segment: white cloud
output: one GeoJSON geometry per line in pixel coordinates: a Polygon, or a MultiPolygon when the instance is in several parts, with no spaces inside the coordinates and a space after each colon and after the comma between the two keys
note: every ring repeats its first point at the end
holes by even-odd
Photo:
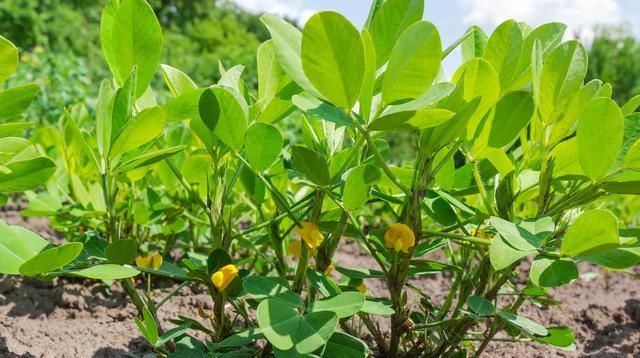
{"type": "Polygon", "coordinates": [[[270,13],[285,17],[291,18],[297,20],[300,25],[303,25],[306,21],[315,11],[304,7],[302,0],[231,0],[234,2],[240,7],[250,12],[257,13],[270,13]]]}
{"type": "Polygon", "coordinates": [[[528,23],[533,26],[552,21],[559,21],[569,25],[568,34],[578,34],[582,39],[589,40],[593,35],[593,28],[598,25],[605,25],[618,24],[625,21],[625,16],[620,5],[617,0],[462,0],[462,5],[466,12],[464,22],[469,24],[473,23],[492,28],[504,21],[511,18],[528,23]]]}

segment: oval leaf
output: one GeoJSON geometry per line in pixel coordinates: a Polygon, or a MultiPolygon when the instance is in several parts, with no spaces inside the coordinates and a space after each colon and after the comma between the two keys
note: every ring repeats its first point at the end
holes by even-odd
{"type": "Polygon", "coordinates": [[[623,142],[624,128],[624,121],[622,113],[617,104],[611,98],[596,98],[589,103],[582,112],[582,114],[578,122],[577,133],[578,156],[581,165],[586,175],[593,179],[600,179],[604,177],[615,162],[619,151],[623,142]]]}
{"type": "Polygon", "coordinates": [[[364,47],[358,30],[341,14],[331,11],[324,11],[314,14],[306,23],[302,34],[301,53],[302,65],[305,73],[312,85],[333,104],[339,107],[351,109],[359,96],[364,74],[364,47]]]}

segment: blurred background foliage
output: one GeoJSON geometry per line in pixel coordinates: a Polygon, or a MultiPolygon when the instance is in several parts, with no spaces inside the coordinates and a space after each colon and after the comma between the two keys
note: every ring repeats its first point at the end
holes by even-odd
{"type": "MultiPolygon", "coordinates": [[[[27,114],[30,120],[48,123],[56,121],[66,105],[84,102],[91,110],[100,80],[110,76],[100,48],[99,22],[102,9],[107,0],[0,0],[0,33],[19,47],[23,64],[5,86],[32,81],[38,82],[43,89],[27,114]]],[[[245,65],[245,80],[251,90],[257,86],[255,56],[258,45],[269,37],[268,31],[261,23],[258,15],[246,12],[227,0],[150,0],[164,31],[164,53],[162,62],[181,69],[202,86],[216,82],[220,75],[218,61],[228,68],[237,64],[245,65]]],[[[588,78],[599,78],[613,85],[615,99],[621,104],[640,91],[640,43],[625,27],[599,28],[590,47],[588,78]]],[[[414,150],[414,145],[401,136],[390,138],[392,155],[414,150]]],[[[156,90],[161,90],[165,87],[159,81],[156,90]]]]}
{"type": "MultiPolygon", "coordinates": [[[[101,54],[99,26],[101,12],[106,0],[1,0],[0,5],[0,34],[14,42],[20,51],[22,65],[6,85],[10,87],[18,83],[34,81],[41,85],[42,90],[27,114],[30,120],[48,123],[57,120],[65,106],[83,102],[91,109],[101,80],[110,76],[108,68],[101,54]]],[[[259,20],[259,16],[241,10],[235,5],[224,0],[150,0],[164,31],[164,52],[162,61],[184,71],[200,85],[208,85],[216,82],[220,75],[218,61],[227,68],[237,64],[245,65],[245,81],[253,89],[257,84],[255,53],[260,43],[269,38],[268,32],[259,20]]],[[[155,89],[165,88],[161,85],[155,89]]]]}
{"type": "Polygon", "coordinates": [[[599,78],[605,82],[611,83],[614,89],[613,97],[619,104],[623,104],[636,94],[640,93],[640,41],[624,27],[606,27],[597,29],[595,37],[589,48],[589,65],[587,75],[587,80],[595,78],[599,78]]]}

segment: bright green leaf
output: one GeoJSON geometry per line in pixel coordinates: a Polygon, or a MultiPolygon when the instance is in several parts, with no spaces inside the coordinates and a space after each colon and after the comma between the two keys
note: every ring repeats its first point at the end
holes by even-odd
{"type": "Polygon", "coordinates": [[[326,159],[318,153],[308,148],[297,145],[291,147],[291,158],[294,165],[298,171],[315,184],[322,186],[328,186],[331,180],[326,159]]]}
{"type": "Polygon", "coordinates": [[[21,227],[7,225],[3,220],[0,220],[0,273],[5,274],[20,274],[20,266],[35,256],[49,245],[47,241],[38,235],[21,227]]]}
{"type": "Polygon", "coordinates": [[[617,247],[620,243],[618,231],[618,222],[616,217],[610,212],[606,210],[596,209],[584,213],[577,218],[569,227],[563,239],[560,250],[560,254],[566,256],[577,256],[601,252],[617,247]]]}
{"type": "Polygon", "coordinates": [[[600,179],[604,177],[615,162],[619,151],[623,142],[624,128],[624,122],[621,110],[613,100],[608,98],[596,98],[589,103],[583,111],[578,123],[577,133],[578,149],[578,155],[580,163],[585,173],[592,179],[600,179]]]}
{"type": "Polygon", "coordinates": [[[330,311],[335,313],[340,318],[344,318],[349,317],[360,311],[364,304],[365,300],[364,295],[359,292],[350,291],[348,292],[344,292],[332,297],[316,301],[309,306],[307,311],[311,312],[330,311]]]}
{"type": "Polygon", "coordinates": [[[19,269],[22,275],[31,276],[35,276],[39,274],[46,273],[65,266],[74,260],[81,252],[84,244],[77,242],[68,243],[42,251],[21,265],[19,269]]]}
{"type": "Polygon", "coordinates": [[[332,11],[323,11],[315,14],[306,22],[302,35],[301,52],[301,57],[304,73],[315,88],[332,103],[338,107],[351,109],[359,96],[364,74],[364,48],[359,32],[343,15],[332,11]]]}
{"type": "Polygon", "coordinates": [[[247,129],[245,141],[246,145],[247,159],[252,168],[257,171],[262,171],[268,169],[279,156],[283,145],[283,140],[280,131],[275,127],[269,124],[263,123],[256,123],[247,129]]]}
{"type": "Polygon", "coordinates": [[[575,264],[573,261],[565,259],[556,259],[539,256],[532,263],[530,271],[530,279],[532,283],[541,287],[555,287],[567,284],[578,278],[579,273],[575,264]]]}
{"type": "Polygon", "coordinates": [[[425,21],[421,21],[412,25],[403,32],[394,46],[382,83],[382,98],[385,103],[389,104],[400,100],[413,99],[417,98],[428,90],[439,72],[442,59],[442,47],[439,33],[433,24],[425,21]]]}
{"type": "Polygon", "coordinates": [[[104,55],[117,83],[122,87],[134,66],[138,67],[139,74],[135,92],[137,99],[145,92],[159,64],[162,51],[162,30],[151,6],[144,0],[110,0],[105,6],[102,16],[100,36],[104,55]]]}
{"type": "Polygon", "coordinates": [[[424,10],[424,0],[386,0],[375,13],[370,23],[369,30],[375,46],[376,62],[378,68],[384,64],[389,58],[393,48],[401,35],[409,26],[422,19],[424,10]]]}

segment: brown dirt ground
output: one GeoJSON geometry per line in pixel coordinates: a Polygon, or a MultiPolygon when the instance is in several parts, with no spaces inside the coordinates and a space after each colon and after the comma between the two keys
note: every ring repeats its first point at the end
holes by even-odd
{"type": "MultiPolygon", "coordinates": [[[[66,279],[57,279],[52,282],[41,282],[16,277],[0,276],[0,357],[124,357],[128,355],[141,356],[151,351],[133,323],[135,309],[118,286],[108,287],[101,283],[66,279]]],[[[577,350],[573,352],[564,352],[538,344],[491,343],[484,356],[491,357],[640,357],[640,281],[630,276],[619,273],[605,273],[590,266],[581,266],[581,273],[596,272],[595,277],[589,279],[585,276],[573,284],[554,290],[554,298],[563,301],[563,305],[545,309],[529,306],[521,308],[521,314],[548,326],[566,325],[575,329],[577,350]]],[[[165,327],[172,327],[167,320],[180,314],[197,318],[197,307],[211,308],[211,298],[197,287],[187,287],[160,309],[159,318],[165,327]]],[[[375,262],[353,243],[345,242],[335,257],[339,265],[375,268],[375,262]]],[[[46,221],[41,219],[24,219],[15,211],[0,212],[0,217],[11,224],[28,227],[51,241],[60,241],[46,221]]],[[[418,279],[413,283],[430,294],[435,302],[442,301],[449,285],[448,279],[441,274],[418,279]]],[[[384,282],[367,279],[370,292],[385,292],[384,282]]],[[[158,297],[171,290],[171,282],[157,282],[156,287],[158,297]]]]}

